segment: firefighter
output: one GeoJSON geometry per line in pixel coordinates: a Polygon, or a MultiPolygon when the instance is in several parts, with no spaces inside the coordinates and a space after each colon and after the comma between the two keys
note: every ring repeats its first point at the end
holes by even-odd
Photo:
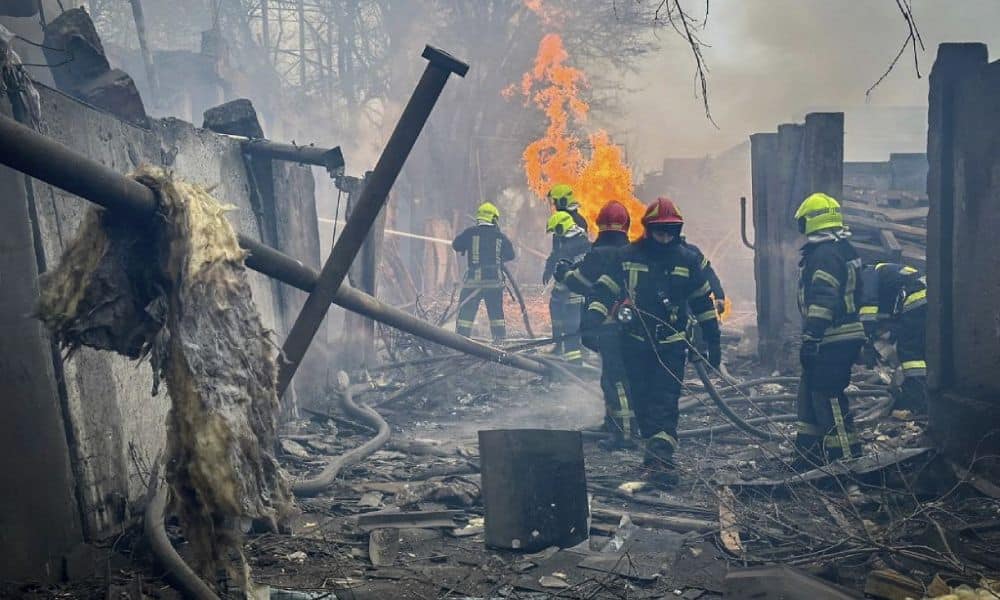
{"type": "Polygon", "coordinates": [[[579,203],[574,194],[572,187],[567,184],[557,184],[551,188],[547,194],[548,199],[551,200],[554,211],[563,211],[568,213],[573,219],[574,223],[582,229],[585,234],[589,234],[589,226],[586,220],[579,212],[579,203]]]}
{"type": "MultiPolygon", "coordinates": [[[[583,345],[601,355],[601,384],[605,405],[605,428],[611,436],[598,442],[599,446],[606,450],[624,449],[634,447],[633,437],[638,434],[621,348],[621,342],[617,326],[607,314],[598,310],[586,310],[581,325],[583,345]]],[[[616,201],[609,201],[600,211],[596,220],[598,236],[580,263],[571,265],[567,260],[557,263],[554,275],[556,281],[563,282],[572,292],[584,296],[584,306],[588,307],[597,301],[592,284],[611,270],[618,250],[628,244],[628,231],[630,227],[630,216],[625,206],[616,201]]]]}
{"type": "Polygon", "coordinates": [[[868,340],[865,353],[874,358],[873,341],[887,330],[895,346],[904,379],[895,398],[895,407],[921,413],[926,412],[926,382],[925,337],[927,306],[925,277],[914,267],[893,263],[878,263],[865,266],[862,276],[862,300],[860,308],[860,315],[868,340]]]}
{"type": "Polygon", "coordinates": [[[861,261],[849,240],[851,234],[844,226],[839,202],[824,193],[814,193],[803,201],[794,216],[800,232],[806,236],[806,243],[801,247],[800,276],[798,296],[803,325],[800,358],[802,369],[798,399],[798,430],[795,443],[797,454],[795,467],[800,470],[817,466],[837,459],[860,456],[860,444],[855,433],[845,390],[850,381],[851,369],[865,340],[864,328],[859,320],[861,261]]]}
{"type": "Polygon", "coordinates": [[[720,332],[716,312],[710,297],[710,285],[704,276],[698,255],[682,242],[680,235],[684,221],[673,202],[662,196],[648,206],[642,221],[645,229],[644,237],[622,248],[616,255],[613,268],[594,283],[595,299],[587,309],[603,316],[613,316],[619,324],[622,349],[632,403],[643,442],[644,464],[649,480],[667,486],[677,482],[673,456],[677,447],[678,401],[680,397],[688,347],[687,330],[690,316],[700,323],[708,349],[707,360],[714,369],[721,364],[720,332]]]}
{"type": "MultiPolygon", "coordinates": [[[[549,304],[553,337],[556,339],[554,353],[573,363],[582,363],[582,352],[579,333],[583,296],[572,292],[564,283],[556,281],[552,290],[549,304]]],[[[562,260],[574,263],[581,260],[591,246],[583,229],[576,225],[571,215],[565,211],[556,211],[548,220],[547,231],[553,234],[553,250],[546,262],[543,274],[543,283],[547,284],[552,277],[557,263],[562,260]]]]}
{"type": "Polygon", "coordinates": [[[503,342],[506,332],[503,305],[504,282],[502,272],[502,264],[516,258],[511,241],[500,231],[499,224],[500,213],[494,204],[486,202],[479,206],[475,215],[476,225],[463,230],[452,242],[453,249],[467,256],[468,265],[460,295],[456,331],[461,335],[470,336],[480,302],[485,302],[493,341],[498,344],[503,342]]]}

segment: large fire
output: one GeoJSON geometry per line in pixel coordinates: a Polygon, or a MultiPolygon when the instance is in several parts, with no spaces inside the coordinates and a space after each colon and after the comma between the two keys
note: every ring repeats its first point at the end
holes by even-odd
{"type": "MultiPolygon", "coordinates": [[[[564,183],[571,185],[581,204],[580,212],[593,227],[600,207],[610,200],[617,200],[626,206],[633,218],[629,236],[635,239],[641,232],[641,218],[645,208],[634,195],[631,169],[624,163],[622,149],[611,141],[608,134],[601,130],[587,136],[589,154],[585,152],[581,140],[575,133],[571,123],[578,128],[586,122],[590,107],[580,94],[587,84],[586,77],[582,71],[566,64],[569,57],[559,34],[549,33],[541,40],[533,68],[523,75],[519,92],[546,113],[548,124],[544,135],[527,146],[523,154],[525,172],[530,188],[542,199],[553,185],[564,183]]],[[[508,98],[516,93],[514,85],[503,91],[508,98]]]]}

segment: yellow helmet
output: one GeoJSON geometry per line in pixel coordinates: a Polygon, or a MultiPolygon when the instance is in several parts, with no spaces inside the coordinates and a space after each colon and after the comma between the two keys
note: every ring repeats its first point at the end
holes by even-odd
{"type": "Polygon", "coordinates": [[[804,200],[793,217],[797,220],[800,233],[808,235],[818,231],[843,227],[843,221],[840,204],[835,198],[823,193],[813,193],[804,200]]]}
{"type": "Polygon", "coordinates": [[[496,206],[489,202],[485,202],[477,208],[475,217],[477,221],[488,223],[497,224],[499,221],[500,213],[496,206]]]}
{"type": "Polygon", "coordinates": [[[559,236],[563,236],[575,226],[575,222],[569,213],[562,211],[557,211],[550,216],[547,223],[547,227],[546,231],[550,233],[554,233],[559,236]]]}
{"type": "Polygon", "coordinates": [[[554,204],[556,210],[561,211],[579,208],[579,202],[575,199],[573,190],[571,186],[567,184],[557,184],[550,189],[547,196],[554,204]]]}

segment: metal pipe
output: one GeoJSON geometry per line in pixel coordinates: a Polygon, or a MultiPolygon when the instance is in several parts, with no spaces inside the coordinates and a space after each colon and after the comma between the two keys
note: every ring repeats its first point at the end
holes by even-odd
{"type": "MultiPolygon", "coordinates": [[[[152,218],[157,208],[156,195],[151,189],[5,116],[0,116],[0,163],[113,211],[124,213],[136,218],[152,218]]],[[[536,361],[482,344],[449,331],[436,327],[405,312],[383,304],[374,298],[346,285],[342,285],[333,300],[335,304],[398,329],[469,355],[539,374],[548,374],[548,368],[536,361]]],[[[245,262],[249,268],[309,293],[317,283],[318,272],[299,261],[244,235],[239,235],[239,244],[249,252],[245,262]]]]}
{"type": "Polygon", "coordinates": [[[743,244],[748,248],[755,251],[755,245],[749,241],[747,233],[747,221],[746,217],[747,207],[747,201],[745,196],[740,196],[740,208],[741,236],[743,244]]]}
{"type": "Polygon", "coordinates": [[[242,149],[253,156],[319,166],[324,167],[332,178],[343,174],[345,162],[340,146],[328,149],[312,146],[301,146],[276,142],[264,139],[248,139],[242,143],[242,149]]]}
{"type": "Polygon", "coordinates": [[[347,274],[351,265],[383,207],[393,185],[448,79],[452,72],[464,77],[469,66],[438,49],[427,46],[422,55],[429,62],[370,176],[366,177],[359,199],[324,265],[314,289],[306,300],[283,345],[283,359],[278,376],[277,391],[280,397],[288,386],[347,274]]]}

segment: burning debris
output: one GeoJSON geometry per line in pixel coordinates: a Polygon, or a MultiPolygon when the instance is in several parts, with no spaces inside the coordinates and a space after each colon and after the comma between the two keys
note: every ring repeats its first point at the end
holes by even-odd
{"type": "MultiPolygon", "coordinates": [[[[149,356],[155,373],[164,380],[172,403],[167,426],[166,476],[181,523],[202,574],[214,576],[216,568],[229,565],[230,552],[242,556],[241,520],[260,520],[277,531],[277,521],[289,515],[291,500],[284,474],[271,452],[276,440],[275,350],[251,297],[242,250],[221,206],[204,189],[176,180],[161,169],[143,167],[133,177],[158,192],[160,218],[141,227],[100,209],[91,209],[76,238],[66,249],[60,265],[44,275],[38,313],[61,346],[71,352],[82,346],[114,351],[134,359],[149,356]]],[[[239,568],[231,572],[235,582],[243,582],[244,575],[239,568]]]]}

